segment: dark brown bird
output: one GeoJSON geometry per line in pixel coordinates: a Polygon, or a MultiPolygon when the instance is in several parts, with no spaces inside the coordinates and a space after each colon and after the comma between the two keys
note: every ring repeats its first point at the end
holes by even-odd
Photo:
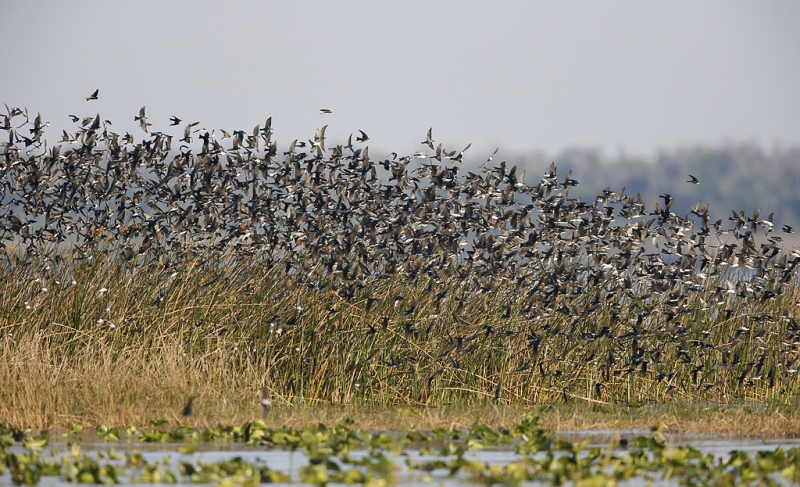
{"type": "Polygon", "coordinates": [[[193,413],[193,402],[195,398],[195,396],[190,396],[182,411],[182,416],[187,417],[192,415],[193,413]]]}

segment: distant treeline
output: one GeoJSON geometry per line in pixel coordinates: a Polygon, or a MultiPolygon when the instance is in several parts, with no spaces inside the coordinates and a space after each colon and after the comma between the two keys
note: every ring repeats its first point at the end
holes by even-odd
{"type": "Polygon", "coordinates": [[[648,209],[652,209],[660,194],[669,193],[676,199],[672,211],[684,217],[697,202],[710,203],[711,221],[731,216],[731,210],[743,211],[749,216],[758,208],[762,209],[761,219],[773,212],[775,225],[786,224],[796,227],[800,226],[800,147],[781,148],[768,151],[754,144],[732,144],[718,147],[696,146],[661,153],[654,159],[620,157],[613,159],[603,157],[600,151],[585,149],[571,149],[549,159],[537,154],[507,159],[509,165],[516,164],[527,170],[526,183],[533,184],[554,160],[561,175],[572,169],[574,178],[582,184],[570,189],[570,197],[580,197],[585,201],[591,201],[595,196],[595,192],[607,186],[614,190],[625,188],[625,194],[634,196],[640,192],[648,209]],[[697,185],[688,183],[690,173],[701,182],[697,185]]]}

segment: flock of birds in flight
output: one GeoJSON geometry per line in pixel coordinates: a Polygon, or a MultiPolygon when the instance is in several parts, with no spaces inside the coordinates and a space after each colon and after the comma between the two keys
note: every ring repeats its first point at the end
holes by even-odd
{"type": "MultiPolygon", "coordinates": [[[[47,149],[41,138],[46,125],[39,114],[32,122],[24,110],[7,108],[2,128],[7,131],[2,170],[3,242],[20,238],[23,245],[32,250],[46,243],[70,242],[76,249],[111,235],[129,251],[142,253],[152,249],[231,248],[243,253],[261,251],[282,260],[287,268],[324,269],[346,286],[356,278],[405,272],[428,275],[450,269],[473,276],[485,289],[495,278],[522,279],[551,275],[550,284],[557,288],[559,268],[602,269],[623,275],[632,264],[640,271],[669,254],[669,259],[700,273],[727,264],[760,269],[780,251],[780,238],[772,238],[758,249],[753,236],[760,227],[767,234],[773,230],[772,215],[765,219],[733,212],[734,229],[722,230],[722,220],[709,224],[708,205],[691,209],[698,222],[670,213],[673,199],[667,193],[649,214],[640,196],[634,197],[607,188],[590,203],[569,197],[569,188],[578,184],[570,172],[559,182],[554,164],[535,185],[528,186],[516,167],[487,167],[497,151],[482,164],[480,173],[462,171],[458,165],[471,145],[458,152],[435,145],[431,129],[422,144],[433,150],[399,158],[396,152],[380,162],[369,158],[369,147],[355,148],[352,134],[346,144],[326,147],[326,124],[306,143],[295,139],[282,154],[273,140],[271,118],[251,132],[221,130],[221,141],[196,122],[185,125],[178,154],[174,153],[173,136],[151,131],[145,106],[134,119],[151,138],[135,144],[133,135],[110,132],[111,122],[97,117],[69,117],[79,126],[75,134],[63,132],[61,144],[47,149]],[[708,246],[714,228],[714,236],[733,235],[733,243],[708,246]],[[648,237],[662,252],[644,253],[648,237]],[[203,142],[197,154],[189,147],[195,136],[203,142]],[[12,118],[25,115],[23,126],[13,127],[12,118]],[[428,159],[413,169],[411,160],[428,159]],[[388,177],[387,183],[377,174],[380,167],[388,177]],[[228,138],[233,146],[227,149],[220,142],[228,138]],[[30,125],[28,137],[18,129],[30,125]]],[[[370,140],[361,130],[356,145],[370,140]]],[[[98,100],[98,89],[85,100],[98,100]]],[[[170,126],[183,122],[173,115],[170,126]]],[[[790,233],[794,230],[785,224],[782,231],[790,233]]],[[[691,174],[688,183],[700,183],[691,174]]]]}
{"type": "MultiPolygon", "coordinates": [[[[794,277],[800,258],[798,250],[784,251],[781,237],[774,234],[772,217],[733,211],[727,226],[723,220],[711,221],[708,205],[697,204],[687,216],[672,213],[673,197],[665,193],[649,212],[641,196],[604,188],[590,202],[569,196],[570,189],[579,184],[570,171],[561,179],[554,164],[530,184],[516,166],[493,163],[497,150],[476,169],[467,171],[461,163],[470,147],[449,151],[435,141],[430,129],[421,144],[427,150],[377,159],[370,155],[365,131],[339,145],[330,145],[323,125],[308,142],[296,140],[281,150],[272,138],[272,119],[249,130],[209,132],[196,122],[185,125],[181,138],[154,130],[143,106],[134,119],[148,137],[138,142],[133,135],[113,133],[110,122],[97,117],[73,117],[75,133],[63,132],[60,144],[49,147],[42,137],[46,124],[40,114],[31,121],[26,110],[6,108],[2,129],[8,133],[0,159],[0,251],[8,255],[12,244],[30,255],[56,254],[68,248],[79,258],[101,248],[112,248],[129,260],[148,254],[184,258],[212,253],[258,259],[319,289],[332,289],[351,302],[370,280],[399,276],[427,283],[437,302],[455,287],[485,294],[509,284],[519,302],[512,312],[536,320],[562,315],[576,318],[568,329],[552,328],[549,333],[580,333],[584,339],[602,338],[609,331],[592,329],[592,318],[598,311],[616,313],[624,301],[640,301],[634,327],[635,334],[701,308],[729,309],[731,299],[760,303],[782,295],[794,277]],[[759,245],[756,238],[762,231],[765,237],[759,245]]],[[[453,321],[463,326],[469,320],[454,310],[453,321]]],[[[173,116],[169,125],[178,127],[183,121],[173,116]]],[[[670,327],[673,339],[682,340],[679,333],[670,327]]],[[[690,174],[687,183],[700,183],[690,174]]],[[[410,324],[407,335],[418,333],[410,324]]],[[[410,317],[416,303],[408,303],[410,317]]],[[[97,90],[86,101],[97,100],[97,90]]]]}

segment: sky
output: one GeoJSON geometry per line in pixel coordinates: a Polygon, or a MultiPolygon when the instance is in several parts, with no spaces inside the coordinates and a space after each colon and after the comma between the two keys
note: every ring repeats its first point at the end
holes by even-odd
{"type": "Polygon", "coordinates": [[[433,126],[433,138],[452,151],[473,143],[465,158],[485,159],[497,146],[505,153],[543,152],[553,154],[574,147],[597,149],[612,157],[621,153],[649,156],[685,145],[754,142],[767,147],[800,143],[800,1],[681,0],[631,1],[331,1],[249,2],[167,1],[105,2],[80,0],[2,2],[0,101],[39,113],[52,124],[45,137],[57,142],[63,129],[75,130],[67,115],[100,116],[113,122],[112,130],[145,138],[133,118],[144,104],[153,129],[180,136],[185,123],[200,121],[199,128],[249,131],[272,116],[275,140],[284,147],[294,139],[312,139],[315,129],[328,124],[328,143],[343,143],[350,133],[367,132],[371,149],[411,153],[420,149],[428,128],[433,126]],[[181,127],[169,127],[170,115],[183,119],[181,127]],[[85,100],[97,88],[99,100],[85,100]],[[321,107],[334,113],[320,116],[321,107]]]}

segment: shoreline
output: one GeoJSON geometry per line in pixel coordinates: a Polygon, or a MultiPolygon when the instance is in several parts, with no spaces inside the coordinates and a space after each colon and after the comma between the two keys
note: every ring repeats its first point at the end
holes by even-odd
{"type": "MultiPolygon", "coordinates": [[[[489,405],[473,408],[454,407],[424,408],[399,407],[394,409],[351,406],[343,407],[332,406],[277,408],[271,410],[264,422],[270,428],[287,427],[299,429],[325,424],[330,425],[345,422],[355,428],[373,431],[427,431],[437,429],[467,430],[477,423],[496,429],[510,428],[533,412],[539,415],[539,426],[561,438],[598,438],[647,435],[651,428],[661,425],[666,437],[676,439],[706,440],[719,439],[800,439],[800,409],[789,413],[790,405],[774,405],[769,409],[758,411],[743,407],[722,406],[714,408],[701,404],[688,404],[675,402],[635,409],[623,406],[599,409],[588,406],[557,406],[542,408],[525,408],[517,406],[489,405]]],[[[244,411],[223,418],[215,416],[198,401],[198,412],[188,417],[181,416],[178,407],[166,414],[141,415],[135,419],[121,415],[98,422],[91,413],[83,417],[57,416],[48,422],[38,421],[28,424],[6,423],[18,429],[65,431],[75,424],[88,428],[95,428],[101,425],[123,429],[131,425],[141,429],[152,428],[153,423],[168,428],[188,426],[199,429],[243,424],[259,418],[252,406],[250,416],[244,411]]],[[[14,418],[4,406],[0,411],[0,418],[14,418]]]]}

